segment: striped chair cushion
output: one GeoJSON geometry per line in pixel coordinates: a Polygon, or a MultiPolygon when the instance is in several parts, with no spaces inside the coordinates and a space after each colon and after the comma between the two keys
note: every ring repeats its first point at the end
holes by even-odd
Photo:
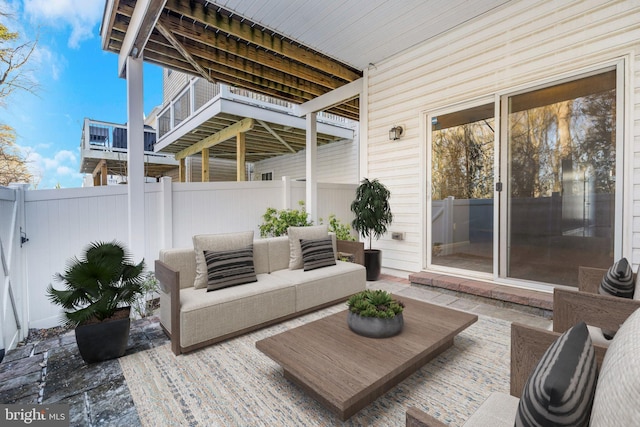
{"type": "Polygon", "coordinates": [[[519,403],[515,426],[588,426],[597,380],[597,367],[594,349],[585,323],[581,322],[564,333],[547,349],[526,383],[519,403]]]}
{"type": "Polygon", "coordinates": [[[307,271],[329,266],[336,265],[335,256],[331,237],[330,236],[317,239],[300,239],[300,244],[302,255],[304,271],[307,271]]]}
{"type": "Polygon", "coordinates": [[[627,298],[633,298],[635,286],[632,269],[626,258],[622,258],[611,266],[603,278],[598,293],[627,298]]]}
{"type": "MultiPolygon", "coordinates": [[[[599,289],[600,294],[608,295],[625,298],[633,298],[635,289],[635,283],[633,279],[633,272],[626,258],[622,258],[611,266],[602,279],[599,289]]],[[[601,330],[606,339],[611,340],[617,331],[605,330],[601,330]]]]}
{"type": "Polygon", "coordinates": [[[207,266],[207,291],[211,291],[224,288],[247,283],[256,282],[257,278],[254,267],[253,254],[253,243],[245,248],[225,251],[204,251],[204,255],[207,266]]]}

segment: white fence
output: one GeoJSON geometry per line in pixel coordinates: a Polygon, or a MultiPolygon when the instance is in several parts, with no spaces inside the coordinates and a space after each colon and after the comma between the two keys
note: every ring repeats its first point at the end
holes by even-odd
{"type": "MultiPolygon", "coordinates": [[[[3,277],[3,283],[12,283],[14,294],[19,300],[17,288],[24,290],[26,301],[21,301],[26,311],[22,328],[26,334],[27,328],[45,328],[59,324],[60,309],[49,302],[46,296],[46,290],[56,272],[62,272],[68,259],[79,254],[89,242],[118,240],[128,245],[128,206],[126,186],[106,186],[89,188],[24,191],[24,218],[23,231],[29,240],[21,249],[5,213],[14,208],[17,190],[2,189],[0,196],[1,221],[0,229],[3,245],[12,236],[13,246],[12,259],[19,266],[8,270],[3,277]],[[24,277],[20,275],[20,269],[25,272],[24,277]]],[[[192,183],[173,183],[166,177],[161,183],[145,183],[145,254],[134,254],[137,260],[144,256],[149,271],[153,269],[153,264],[161,248],[192,246],[192,235],[205,233],[222,233],[250,230],[259,238],[259,226],[266,208],[298,208],[298,201],[305,199],[305,183],[290,180],[274,181],[192,183]]],[[[357,185],[318,183],[318,215],[326,220],[332,212],[344,223],[350,223],[352,218],[350,207],[357,185]]],[[[4,340],[8,349],[13,341],[4,340]]],[[[2,299],[3,307],[7,307],[7,299],[2,299]]],[[[8,293],[3,284],[3,298],[8,293]]]]}

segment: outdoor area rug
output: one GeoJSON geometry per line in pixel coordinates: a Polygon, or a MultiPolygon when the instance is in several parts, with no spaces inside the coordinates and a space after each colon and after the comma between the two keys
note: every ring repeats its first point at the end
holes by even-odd
{"type": "Polygon", "coordinates": [[[339,305],[304,316],[184,355],[176,357],[171,351],[169,344],[133,354],[119,359],[134,402],[143,426],[331,426],[336,425],[359,426],[404,426],[406,407],[414,406],[453,426],[462,425],[465,421],[494,390],[509,393],[510,323],[480,315],[478,321],[455,338],[453,346],[344,423],[300,389],[283,377],[281,367],[255,348],[256,341],[344,309],[345,305],[339,305]]]}

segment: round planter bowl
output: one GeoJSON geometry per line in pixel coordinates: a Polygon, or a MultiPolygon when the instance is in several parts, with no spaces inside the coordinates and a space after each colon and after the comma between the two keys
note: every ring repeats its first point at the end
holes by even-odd
{"type": "Polygon", "coordinates": [[[402,312],[393,318],[388,319],[368,317],[363,317],[348,310],[347,322],[350,329],[354,332],[365,337],[376,338],[387,338],[399,334],[402,330],[404,324],[402,312]]]}

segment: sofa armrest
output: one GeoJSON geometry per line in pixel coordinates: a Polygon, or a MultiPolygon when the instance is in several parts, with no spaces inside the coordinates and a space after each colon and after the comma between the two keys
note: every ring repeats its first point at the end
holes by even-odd
{"type": "Polygon", "coordinates": [[[155,276],[160,284],[161,292],[169,295],[170,301],[170,320],[171,324],[169,334],[170,334],[171,346],[172,352],[176,355],[181,354],[180,343],[180,272],[173,270],[169,265],[159,260],[155,260],[155,276]]]}
{"type": "Polygon", "coordinates": [[[447,425],[439,421],[418,408],[412,407],[408,407],[406,413],[406,427],[446,427],[447,425]]]}
{"type": "MultiPolygon", "coordinates": [[[[550,331],[514,322],[511,326],[511,360],[510,383],[510,395],[520,398],[525,384],[534,369],[544,353],[549,347],[561,334],[560,332],[550,331]]],[[[595,354],[598,367],[602,364],[607,348],[594,343],[595,354]]],[[[554,323],[555,321],[555,311],[554,313],[554,323]]]]}
{"type": "Polygon", "coordinates": [[[640,300],[636,300],[611,296],[555,288],[554,292],[553,305],[553,330],[559,332],[563,332],[580,321],[584,321],[588,325],[608,330],[617,330],[620,326],[640,305],[640,300]]]}

